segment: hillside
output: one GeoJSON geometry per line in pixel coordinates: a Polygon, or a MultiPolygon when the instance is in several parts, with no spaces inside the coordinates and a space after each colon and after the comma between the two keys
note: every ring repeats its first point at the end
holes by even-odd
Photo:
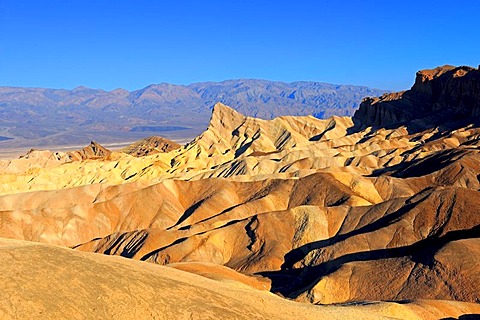
{"type": "MultiPolygon", "coordinates": [[[[480,260],[480,129],[477,118],[480,101],[479,68],[444,66],[419,72],[411,90],[365,99],[353,117],[283,116],[268,120],[247,116],[222,103],[215,104],[206,130],[182,147],[161,153],[132,154],[113,152],[98,157],[91,150],[104,150],[93,144],[79,153],[94,157],[56,158],[48,151],[19,159],[0,162],[0,237],[68,247],[74,250],[56,248],[59,253],[115,265],[129,279],[122,266],[144,266],[145,270],[165,270],[164,266],[188,273],[187,284],[219,292],[217,298],[205,293],[206,304],[218,307],[231,288],[218,288],[208,279],[241,286],[245,301],[234,300],[235,308],[249,310],[254,318],[296,318],[282,309],[285,302],[309,317],[431,319],[453,318],[466,319],[479,315],[480,260]],[[250,306],[251,301],[269,301],[273,298],[271,306],[258,311],[250,306]],[[91,252],[126,258],[97,256],[91,252]]],[[[167,284],[163,294],[173,294],[177,287],[167,284]]],[[[53,250],[50,246],[36,245],[35,250],[53,250]]],[[[14,269],[5,264],[4,275],[14,269]]],[[[81,287],[88,295],[93,288],[81,287]]],[[[90,270],[80,262],[79,270],[90,270]]],[[[147,293],[154,290],[142,284],[147,293]]],[[[181,305],[183,311],[193,306],[181,305]]]]}
{"type": "Polygon", "coordinates": [[[392,303],[373,303],[362,306],[317,306],[295,303],[276,296],[268,292],[251,289],[235,279],[228,278],[212,280],[175,269],[118,258],[78,252],[62,248],[12,240],[0,239],[0,279],[3,285],[0,295],[0,318],[5,319],[190,319],[295,319],[300,313],[303,319],[370,319],[374,317],[378,319],[435,319],[446,314],[454,317],[480,312],[480,308],[475,304],[453,302],[419,301],[406,304],[392,303]]]}

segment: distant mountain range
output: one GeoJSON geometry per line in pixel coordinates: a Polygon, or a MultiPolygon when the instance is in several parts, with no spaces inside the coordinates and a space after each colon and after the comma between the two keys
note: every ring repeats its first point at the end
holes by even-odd
{"type": "Polygon", "coordinates": [[[176,85],[164,83],[150,85],[140,90],[130,92],[123,89],[108,91],[83,87],[78,87],[72,90],[58,89],[8,87],[0,87],[0,149],[27,146],[45,146],[79,144],[86,144],[92,137],[104,143],[135,140],[147,136],[151,132],[176,139],[193,137],[205,129],[211,114],[211,109],[217,101],[231,106],[243,114],[268,119],[284,115],[313,115],[320,118],[325,118],[335,115],[352,115],[364,97],[380,95],[387,91],[360,86],[338,85],[316,82],[297,82],[289,83],[260,80],[228,80],[221,82],[207,82],[188,85],[176,85]]]}

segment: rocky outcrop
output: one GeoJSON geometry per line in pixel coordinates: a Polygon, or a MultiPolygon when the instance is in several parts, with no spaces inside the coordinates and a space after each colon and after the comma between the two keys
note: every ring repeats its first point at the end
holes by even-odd
{"type": "Polygon", "coordinates": [[[178,143],[165,138],[156,136],[152,136],[141,140],[134,143],[128,146],[120,151],[132,155],[136,157],[141,157],[153,154],[169,152],[177,149],[181,147],[178,143]]]}
{"type": "Polygon", "coordinates": [[[106,158],[111,155],[111,151],[105,148],[96,142],[95,141],[91,141],[91,143],[87,146],[80,150],[68,152],[67,153],[69,160],[74,161],[80,161],[89,159],[93,159],[106,158]]]}
{"type": "Polygon", "coordinates": [[[91,159],[103,159],[108,157],[111,155],[111,151],[105,148],[93,140],[89,145],[79,150],[64,152],[53,152],[49,150],[40,150],[32,149],[28,151],[25,155],[20,156],[20,159],[30,160],[34,160],[46,162],[46,161],[53,162],[57,161],[61,163],[63,162],[76,161],[81,161],[91,159]]]}
{"type": "Polygon", "coordinates": [[[447,65],[442,67],[417,72],[415,83],[410,90],[397,93],[386,94],[378,98],[365,98],[354,115],[353,120],[357,128],[374,127],[387,127],[409,122],[415,128],[423,129],[433,126],[461,120],[476,121],[480,113],[480,69],[464,66],[456,67],[447,65]]]}

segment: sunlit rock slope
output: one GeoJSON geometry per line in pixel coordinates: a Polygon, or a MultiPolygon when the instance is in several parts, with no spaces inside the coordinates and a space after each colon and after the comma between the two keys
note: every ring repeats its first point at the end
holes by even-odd
{"type": "MultiPolygon", "coordinates": [[[[0,163],[0,236],[59,245],[85,251],[114,255],[168,266],[212,279],[240,283],[245,290],[269,291],[290,299],[320,304],[353,303],[364,301],[417,301],[425,298],[443,311],[434,315],[461,315],[444,300],[480,303],[480,193],[480,169],[478,111],[480,100],[479,69],[445,66],[419,72],[414,86],[405,92],[365,99],[354,117],[337,117],[321,120],[311,116],[299,117],[286,116],[268,120],[247,117],[220,103],[215,104],[208,129],[185,146],[164,153],[129,154],[111,151],[101,157],[53,158],[51,152],[0,163]]],[[[356,306],[360,311],[372,307],[356,306]]]]}

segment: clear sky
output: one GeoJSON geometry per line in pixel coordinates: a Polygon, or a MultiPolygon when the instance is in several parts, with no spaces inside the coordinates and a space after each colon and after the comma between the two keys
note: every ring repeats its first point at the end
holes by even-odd
{"type": "Polygon", "coordinates": [[[346,1],[337,0],[297,1],[225,0],[221,1],[85,0],[0,0],[0,86],[25,86],[59,88],[71,88],[81,85],[109,90],[121,87],[130,90],[138,89],[152,83],[166,82],[180,84],[241,78],[255,78],[284,81],[309,80],[341,84],[355,84],[395,90],[406,89],[412,85],[416,71],[445,64],[478,66],[480,62],[480,1],[476,0],[384,0],[346,1]]]}

